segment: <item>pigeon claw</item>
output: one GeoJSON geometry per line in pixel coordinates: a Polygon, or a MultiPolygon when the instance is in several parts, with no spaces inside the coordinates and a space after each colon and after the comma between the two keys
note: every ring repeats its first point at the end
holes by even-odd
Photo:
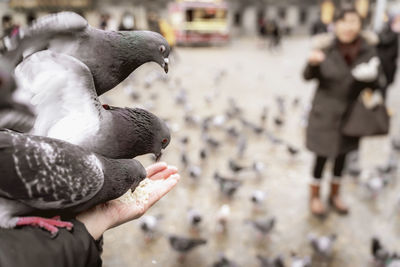
{"type": "Polygon", "coordinates": [[[56,237],[58,233],[59,229],[57,228],[65,228],[68,230],[72,230],[73,226],[72,222],[67,222],[61,221],[59,217],[58,216],[51,219],[39,217],[20,217],[17,222],[16,226],[33,226],[41,228],[49,232],[50,233],[52,238],[56,237]]]}

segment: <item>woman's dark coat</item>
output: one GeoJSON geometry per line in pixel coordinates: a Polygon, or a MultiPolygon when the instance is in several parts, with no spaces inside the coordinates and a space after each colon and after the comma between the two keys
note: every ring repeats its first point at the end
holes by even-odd
{"type": "Polygon", "coordinates": [[[325,60],[318,66],[307,65],[303,73],[305,80],[317,79],[318,85],[312,104],[306,134],[306,145],[308,149],[320,156],[331,157],[335,157],[341,154],[347,153],[358,148],[359,138],[344,137],[341,133],[341,131],[345,116],[351,105],[357,98],[360,92],[366,88],[377,89],[378,85],[378,80],[371,83],[365,83],[357,81],[353,78],[351,71],[354,67],[361,63],[369,62],[370,59],[377,56],[376,50],[366,39],[362,37],[360,49],[358,55],[351,66],[348,66],[337,45],[337,40],[331,37],[329,43],[320,37],[322,44],[315,44],[325,53],[325,60]]]}

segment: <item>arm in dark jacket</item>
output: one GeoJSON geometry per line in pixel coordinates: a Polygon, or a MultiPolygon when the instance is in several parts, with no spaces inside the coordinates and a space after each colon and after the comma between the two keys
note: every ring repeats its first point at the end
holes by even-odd
{"type": "Polygon", "coordinates": [[[35,266],[46,267],[71,267],[102,266],[102,261],[100,257],[101,251],[101,245],[92,238],[82,223],[76,220],[72,220],[74,227],[71,232],[61,228],[56,238],[52,239],[49,233],[37,228],[29,227],[25,227],[18,229],[0,229],[0,266],[37,267],[35,266]]]}
{"type": "Polygon", "coordinates": [[[308,63],[304,70],[303,75],[304,79],[306,80],[310,80],[321,77],[320,76],[320,66],[318,65],[314,66],[309,64],[308,63]]]}

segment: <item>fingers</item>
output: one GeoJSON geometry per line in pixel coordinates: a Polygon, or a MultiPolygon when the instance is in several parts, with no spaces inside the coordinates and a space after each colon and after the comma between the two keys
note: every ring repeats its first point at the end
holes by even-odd
{"type": "Polygon", "coordinates": [[[172,175],[176,174],[178,171],[178,169],[176,167],[172,166],[168,166],[167,168],[163,170],[153,174],[154,175],[147,177],[150,179],[154,180],[165,179],[171,176],[172,175]]]}
{"type": "Polygon", "coordinates": [[[153,164],[149,166],[146,168],[147,176],[148,177],[150,177],[159,172],[164,170],[168,167],[167,163],[163,162],[160,162],[153,164]]]}
{"type": "Polygon", "coordinates": [[[170,175],[168,179],[164,180],[162,184],[157,188],[155,190],[157,197],[157,199],[155,199],[154,203],[156,202],[173,189],[180,179],[180,175],[176,173],[177,174],[170,175]]]}

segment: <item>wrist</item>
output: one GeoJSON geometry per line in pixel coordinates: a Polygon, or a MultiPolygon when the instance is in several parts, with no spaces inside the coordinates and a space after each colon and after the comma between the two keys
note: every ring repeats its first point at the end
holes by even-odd
{"type": "Polygon", "coordinates": [[[75,218],[84,224],[88,232],[93,238],[95,240],[99,240],[104,233],[109,227],[110,223],[107,218],[100,218],[97,216],[93,216],[93,214],[81,213],[83,214],[80,214],[75,218]]]}

